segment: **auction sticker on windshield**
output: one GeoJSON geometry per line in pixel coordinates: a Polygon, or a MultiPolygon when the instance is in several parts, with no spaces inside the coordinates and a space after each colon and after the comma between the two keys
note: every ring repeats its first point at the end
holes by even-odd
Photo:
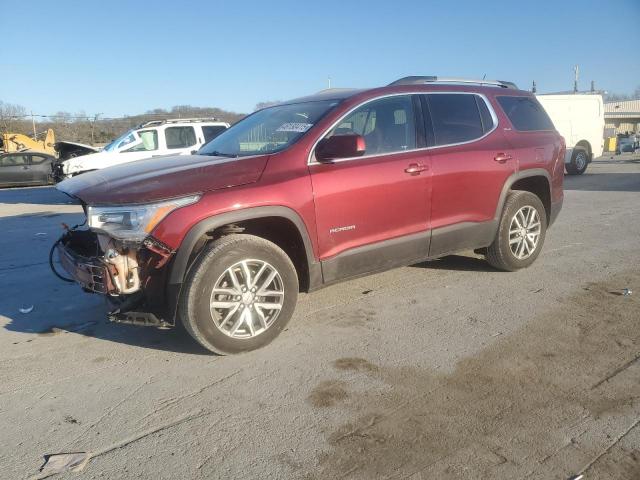
{"type": "Polygon", "coordinates": [[[279,127],[276,131],[281,132],[305,132],[314,125],[313,124],[305,123],[295,123],[285,123],[279,127]]]}

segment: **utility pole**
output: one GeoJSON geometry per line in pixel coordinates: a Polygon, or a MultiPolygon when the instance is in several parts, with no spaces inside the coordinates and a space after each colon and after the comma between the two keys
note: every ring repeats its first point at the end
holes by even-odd
{"type": "Polygon", "coordinates": [[[574,93],[577,93],[578,91],[579,70],[579,65],[575,65],[574,70],[574,90],[573,88],[574,93]]]}
{"type": "Polygon", "coordinates": [[[94,136],[94,132],[95,124],[100,114],[101,115],[102,113],[103,112],[99,113],[95,113],[94,116],[93,121],[91,125],[91,140],[93,146],[95,143],[94,136]]]}
{"type": "Polygon", "coordinates": [[[32,110],[31,113],[33,133],[33,139],[36,140],[37,140],[37,134],[36,129],[34,116],[32,110]]]}

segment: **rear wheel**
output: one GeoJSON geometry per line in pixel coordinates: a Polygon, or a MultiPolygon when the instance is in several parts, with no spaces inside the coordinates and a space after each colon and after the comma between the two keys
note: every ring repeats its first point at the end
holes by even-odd
{"type": "Polygon", "coordinates": [[[531,265],[539,255],[544,242],[547,224],[545,209],[540,199],[532,193],[524,191],[513,191],[506,200],[499,226],[494,242],[487,248],[486,257],[489,264],[498,269],[508,271],[514,271],[531,265]]]}
{"type": "Polygon", "coordinates": [[[566,167],[567,172],[571,175],[579,175],[583,174],[586,170],[588,165],[588,154],[585,150],[579,149],[574,149],[570,163],[567,164],[566,167]]]}
{"type": "Polygon", "coordinates": [[[259,348],[271,342],[286,326],[293,314],[297,300],[298,282],[296,271],[289,257],[276,245],[262,238],[249,235],[228,235],[214,242],[200,256],[188,274],[180,300],[179,311],[181,319],[188,332],[204,347],[218,354],[234,354],[259,348]]]}

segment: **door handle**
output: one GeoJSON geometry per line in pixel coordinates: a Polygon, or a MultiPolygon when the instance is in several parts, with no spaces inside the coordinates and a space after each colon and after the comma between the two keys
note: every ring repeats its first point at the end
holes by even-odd
{"type": "Polygon", "coordinates": [[[410,175],[418,175],[422,172],[427,170],[430,168],[426,165],[419,164],[415,163],[413,163],[403,170],[410,175]]]}
{"type": "Polygon", "coordinates": [[[498,153],[494,158],[495,161],[502,164],[508,161],[513,159],[512,155],[503,153],[498,153]]]}

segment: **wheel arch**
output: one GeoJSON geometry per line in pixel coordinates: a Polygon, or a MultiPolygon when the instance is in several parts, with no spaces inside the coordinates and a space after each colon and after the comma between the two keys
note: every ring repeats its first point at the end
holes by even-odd
{"type": "Polygon", "coordinates": [[[592,147],[589,141],[583,139],[579,141],[575,145],[574,149],[582,149],[586,151],[587,152],[589,161],[592,159],[593,153],[592,147]]]}
{"type": "Polygon", "coordinates": [[[547,224],[551,222],[551,176],[545,169],[530,169],[514,173],[507,180],[503,186],[494,218],[498,223],[499,221],[509,192],[513,190],[522,190],[531,192],[540,198],[545,208],[546,212],[547,224]]]}
{"type": "Polygon", "coordinates": [[[238,210],[205,218],[192,227],[184,238],[171,263],[169,275],[169,285],[174,287],[182,284],[191,266],[196,259],[198,254],[208,242],[225,234],[240,231],[270,240],[281,248],[289,255],[297,270],[301,287],[305,291],[312,290],[322,283],[320,264],[315,259],[312,243],[304,221],[294,210],[283,206],[264,206],[238,210]]]}

